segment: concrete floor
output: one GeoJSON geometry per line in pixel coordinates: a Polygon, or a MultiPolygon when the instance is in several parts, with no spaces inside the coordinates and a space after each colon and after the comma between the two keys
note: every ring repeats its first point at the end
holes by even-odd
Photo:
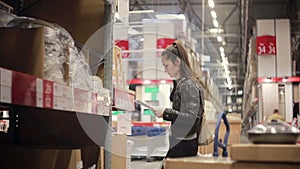
{"type": "MultiPolygon", "coordinates": [[[[153,161],[149,162],[145,158],[143,159],[135,159],[131,160],[131,169],[160,169],[162,164],[162,160],[161,159],[157,159],[153,161]]],[[[244,135],[241,135],[241,143],[249,143],[249,142],[248,138],[244,135]]]]}
{"type": "Polygon", "coordinates": [[[160,169],[161,167],[162,161],[159,160],[159,161],[146,162],[148,161],[144,159],[141,160],[135,160],[131,161],[131,169],[160,169]]]}

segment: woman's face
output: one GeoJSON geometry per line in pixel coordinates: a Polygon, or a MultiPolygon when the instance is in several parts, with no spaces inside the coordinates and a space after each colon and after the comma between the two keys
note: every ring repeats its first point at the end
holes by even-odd
{"type": "Polygon", "coordinates": [[[175,63],[173,63],[169,58],[169,60],[164,56],[162,56],[161,59],[162,63],[164,67],[164,71],[172,78],[179,79],[180,77],[180,60],[178,57],[175,61],[175,63]]]}

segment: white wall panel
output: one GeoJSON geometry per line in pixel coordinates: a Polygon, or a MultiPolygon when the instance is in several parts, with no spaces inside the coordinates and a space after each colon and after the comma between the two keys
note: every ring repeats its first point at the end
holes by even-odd
{"type": "Polygon", "coordinates": [[[141,71],[142,71],[142,77],[145,79],[157,79],[156,75],[157,75],[156,71],[157,65],[157,59],[156,55],[157,49],[156,51],[157,41],[157,27],[155,23],[146,21],[147,22],[143,22],[143,34],[144,38],[143,47],[143,61],[142,66],[143,70],[138,70],[141,71]]]}
{"type": "Polygon", "coordinates": [[[277,77],[280,77],[291,76],[292,74],[291,50],[290,31],[290,23],[288,19],[277,19],[276,22],[276,26],[275,28],[276,32],[276,36],[277,56],[277,77]]]}
{"type": "Polygon", "coordinates": [[[272,114],[274,109],[278,109],[278,84],[276,83],[262,83],[260,89],[261,95],[259,99],[259,103],[262,108],[260,112],[260,121],[263,120],[265,120],[267,117],[268,116],[272,114]]]}
{"type": "Polygon", "coordinates": [[[293,87],[292,83],[286,83],[285,88],[285,118],[287,122],[291,122],[293,117],[293,87]]]}
{"type": "MultiPolygon", "coordinates": [[[[276,75],[276,56],[274,55],[258,55],[258,77],[275,77],[276,75]]],[[[275,35],[274,22],[274,20],[257,20],[257,36],[268,35],[275,35]]]]}
{"type": "Polygon", "coordinates": [[[114,25],[113,30],[113,39],[116,40],[128,40],[128,27],[123,24],[119,25],[114,25]]]}
{"type": "Polygon", "coordinates": [[[128,22],[129,18],[128,20],[129,14],[129,0],[118,0],[118,11],[120,18],[123,21],[121,22],[125,24],[124,25],[128,26],[129,25],[128,22]]]}
{"type": "Polygon", "coordinates": [[[157,38],[175,38],[174,22],[156,21],[158,22],[156,22],[157,26],[157,38]]]}

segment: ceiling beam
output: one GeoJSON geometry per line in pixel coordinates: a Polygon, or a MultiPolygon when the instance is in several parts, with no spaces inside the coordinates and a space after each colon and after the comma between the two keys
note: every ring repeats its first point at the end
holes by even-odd
{"type": "MultiPolygon", "coordinates": [[[[195,21],[199,24],[196,26],[200,27],[201,26],[203,22],[196,12],[194,10],[192,6],[189,2],[190,1],[186,1],[184,0],[182,4],[181,0],[177,0],[178,5],[183,12],[187,14],[189,17],[190,22],[193,15],[194,19],[195,17],[195,21]]],[[[206,29],[206,26],[205,27],[206,29]]]]}
{"type": "Polygon", "coordinates": [[[235,5],[234,9],[230,12],[230,14],[226,17],[221,25],[224,27],[225,24],[233,14],[238,8],[238,5],[235,5]]]}
{"type": "MultiPolygon", "coordinates": [[[[241,34],[230,33],[220,34],[206,34],[208,33],[204,34],[204,37],[207,38],[216,38],[218,36],[225,37],[240,38],[242,37],[241,34]]],[[[201,38],[202,36],[202,31],[193,31],[191,34],[192,37],[195,38],[201,38]]]]}

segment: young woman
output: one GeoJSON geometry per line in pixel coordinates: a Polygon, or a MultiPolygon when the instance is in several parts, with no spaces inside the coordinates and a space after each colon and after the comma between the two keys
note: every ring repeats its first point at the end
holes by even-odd
{"type": "Polygon", "coordinates": [[[172,46],[167,47],[161,54],[161,60],[164,67],[165,71],[169,76],[175,80],[174,87],[172,92],[170,98],[173,103],[171,108],[167,108],[159,109],[154,111],[157,117],[163,117],[164,120],[171,121],[171,129],[169,138],[170,146],[169,150],[166,156],[172,158],[181,157],[196,156],[198,150],[197,135],[197,131],[199,127],[201,121],[203,109],[203,98],[200,83],[193,74],[188,59],[187,53],[182,45],[179,41],[175,41],[172,46]]]}

